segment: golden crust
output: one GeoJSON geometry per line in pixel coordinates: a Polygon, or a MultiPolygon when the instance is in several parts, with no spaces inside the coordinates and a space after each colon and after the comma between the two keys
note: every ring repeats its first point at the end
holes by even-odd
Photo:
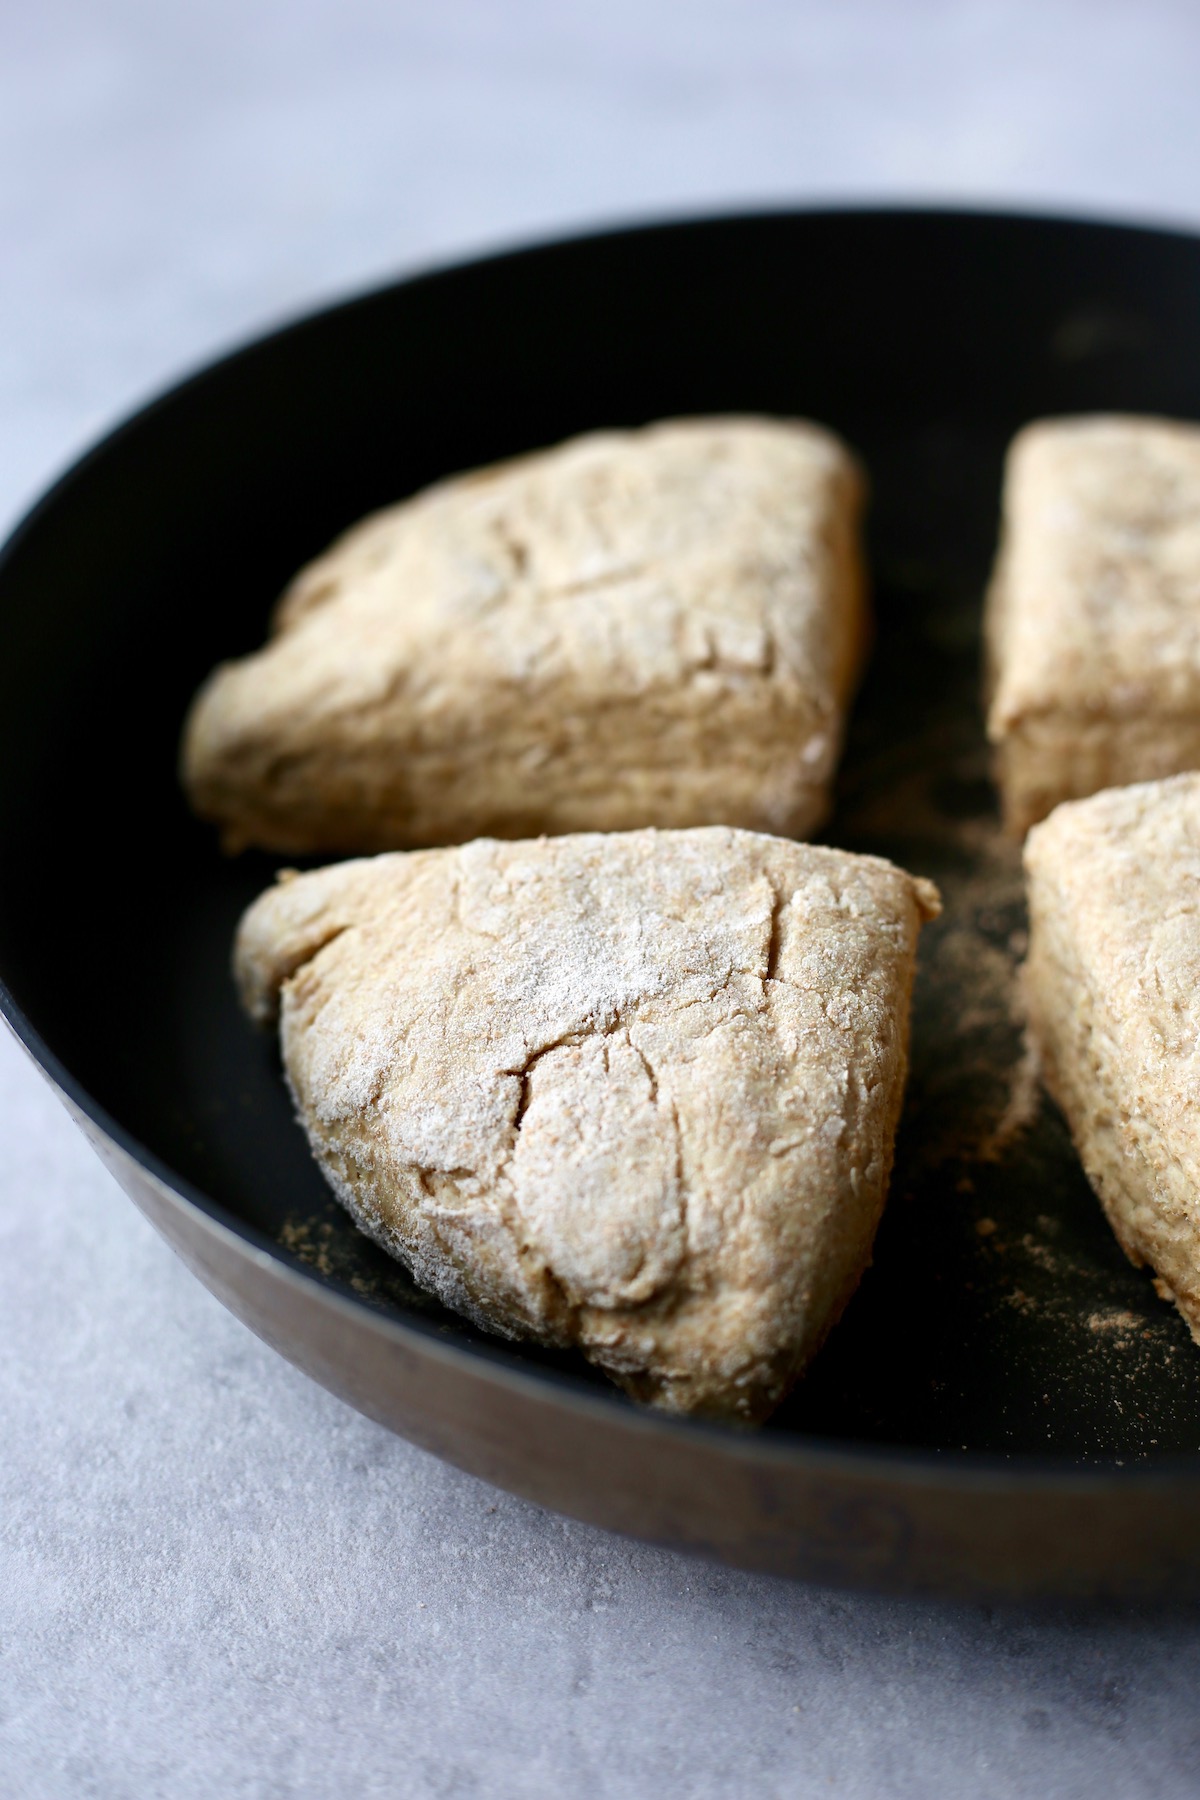
{"type": "Polygon", "coordinates": [[[1020,433],[1010,449],[1005,478],[1002,538],[987,608],[990,703],[988,721],[1008,825],[1019,835],[1063,800],[1200,766],[1200,428],[1163,420],[1115,415],[1039,422],[1020,433]]]}
{"type": "Polygon", "coordinates": [[[360,524],[296,579],[278,607],[272,639],[256,654],[217,668],[194,701],[185,732],[181,772],[194,809],[221,826],[227,843],[289,852],[362,851],[577,830],[729,823],[806,836],[822,821],[866,637],[864,585],[857,535],[862,479],[836,438],[810,425],[752,418],[664,423],[639,432],[599,434],[443,484],[360,524]]]}
{"type": "Polygon", "coordinates": [[[445,1301],[493,1330],[580,1349],[636,1397],[669,1409],[759,1419],[779,1401],[834,1323],[865,1267],[884,1200],[906,1071],[909,1002],[919,924],[938,909],[935,890],[883,861],[726,828],[472,844],[354,861],[284,880],[250,907],[237,936],[236,969],[245,1005],[262,1022],[279,1008],[282,1052],[300,1117],[321,1167],[356,1220],[445,1301]]]}
{"type": "Polygon", "coordinates": [[[1200,906],[1200,774],[1111,790],[1059,808],[1030,834],[1025,849],[1032,931],[1026,981],[1030,1021],[1047,1086],[1066,1117],[1085,1170],[1124,1249],[1135,1264],[1148,1263],[1200,1342],[1200,906]]]}

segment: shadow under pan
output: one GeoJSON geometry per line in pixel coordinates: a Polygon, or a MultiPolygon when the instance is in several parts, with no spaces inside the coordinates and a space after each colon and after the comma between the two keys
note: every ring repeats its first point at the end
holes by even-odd
{"type": "Polygon", "coordinates": [[[995,541],[1001,458],[1010,435],[1031,416],[1100,409],[1200,417],[1200,239],[1112,226],[953,213],[815,212],[681,223],[553,244],[403,283],[288,327],[204,372],[118,430],[60,483],[17,532],[0,561],[0,969],[5,1013],[133,1196],[216,1292],[280,1350],[375,1417],[480,1474],[580,1517],[738,1562],[833,1581],[943,1593],[1176,1595],[1200,1589],[1200,1357],[1179,1317],[1121,1254],[1024,1056],[1014,977],[1025,947],[1019,856],[998,832],[979,705],[981,600],[995,541]],[[496,1343],[446,1312],[355,1230],[331,1199],[292,1117],[274,1048],[239,1016],[227,969],[237,915],[274,874],[269,858],[225,859],[184,808],[174,769],[186,702],[214,662],[259,644],[272,601],[296,567],[354,519],[445,474],[599,427],[729,410],[810,416],[840,431],[869,467],[877,640],[850,734],[829,842],[889,856],[942,885],[947,912],[923,937],[910,1088],[875,1265],[811,1372],[767,1429],[755,1434],[642,1414],[574,1359],[496,1343]]]}

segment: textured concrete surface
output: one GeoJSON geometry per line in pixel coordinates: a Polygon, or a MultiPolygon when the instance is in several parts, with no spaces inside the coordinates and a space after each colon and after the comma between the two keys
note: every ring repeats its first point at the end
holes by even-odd
{"type": "MultiPolygon", "coordinates": [[[[277,1360],[200,1289],[121,1196],[13,1043],[0,1035],[0,1797],[15,1796],[643,1796],[1184,1796],[1200,1793],[1200,1620],[1193,1614],[1019,1614],[849,1598],[713,1569],[562,1522],[455,1473],[362,1420],[277,1360]]],[[[0,513],[8,518],[88,437],[182,367],[308,303],[436,257],[591,220],[765,197],[955,197],[1200,220],[1200,11],[1190,4],[746,4],[744,0],[448,3],[48,0],[35,9],[0,2],[0,513]]]]}

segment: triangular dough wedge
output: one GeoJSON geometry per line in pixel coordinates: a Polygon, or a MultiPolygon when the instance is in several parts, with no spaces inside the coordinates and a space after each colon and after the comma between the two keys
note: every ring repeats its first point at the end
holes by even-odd
{"type": "Polygon", "coordinates": [[[635,1397],[673,1410],[760,1419],[778,1402],[836,1321],[868,1261],[887,1186],[906,1070],[909,1002],[919,924],[937,909],[936,891],[884,861],[720,827],[507,842],[375,857],[285,879],[251,906],[240,927],[235,964],[246,1008],[265,1023],[279,1007],[284,1065],[317,1161],[356,1221],[448,1304],[495,1331],[580,1349],[635,1397]]]}
{"type": "Polygon", "coordinates": [[[989,701],[988,723],[1007,826],[1018,837],[1062,801],[1200,767],[1200,431],[1195,424],[1137,415],[1095,414],[1038,421],[1022,429],[1009,448],[1004,479],[1002,540],[986,605],[989,701]]]}
{"type": "Polygon", "coordinates": [[[1086,800],[1060,805],[1026,840],[1031,929],[1026,981],[1030,1021],[1048,1089],[1063,1110],[1086,1173],[1124,1250],[1135,1265],[1151,1265],[1160,1294],[1173,1300],[1200,1344],[1200,910],[1200,775],[1191,774],[1102,792],[1086,800]]]}
{"type": "Polygon", "coordinates": [[[196,698],[185,733],[182,774],[195,810],[220,825],[229,848],[255,843],[280,852],[363,852],[462,842],[473,837],[728,823],[805,837],[823,820],[866,633],[858,522],[863,484],[854,460],[833,435],[804,422],[716,418],[599,434],[439,485],[362,523],[298,576],[279,606],[271,639],[261,651],[217,669],[196,698]]]}

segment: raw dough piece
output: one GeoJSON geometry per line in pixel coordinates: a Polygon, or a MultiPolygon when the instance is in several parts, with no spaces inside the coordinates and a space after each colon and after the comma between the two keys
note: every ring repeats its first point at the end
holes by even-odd
{"type": "Polygon", "coordinates": [[[806,836],[823,820],[866,631],[857,531],[862,487],[854,461],[834,437],[811,425],[744,418],[666,423],[638,432],[600,434],[440,485],[359,525],[299,576],[280,603],[271,640],[261,652],[218,668],[195,700],[184,738],[183,776],[196,811],[220,824],[230,849],[254,843],[280,852],[363,851],[577,830],[729,823],[806,836]]]}
{"type": "Polygon", "coordinates": [[[499,842],[357,860],[285,880],[251,906],[240,927],[235,962],[245,1006],[262,1022],[280,1005],[282,1056],[301,1119],[321,1167],[356,1221],[447,1303],[496,1331],[579,1348],[637,1398],[674,1410],[761,1419],[780,1400],[838,1317],[866,1266],[886,1192],[905,1078],[910,993],[919,923],[937,910],[937,891],[881,860],[719,828],[499,842]]]}
{"type": "Polygon", "coordinates": [[[1088,1176],[1122,1246],[1135,1265],[1150,1263],[1164,1297],[1172,1298],[1200,1342],[1200,774],[1108,791],[1060,808],[1029,835],[1025,853],[1031,912],[1031,945],[1026,976],[1031,1023],[1047,1087],[1064,1112],[1088,1176]]]}
{"type": "Polygon", "coordinates": [[[1061,801],[1110,787],[1200,767],[1200,427],[1138,417],[1097,416],[1037,423],[1020,433],[1010,450],[1005,484],[1003,534],[987,617],[992,696],[987,730],[995,746],[1007,824],[1019,835],[1061,801]]]}

